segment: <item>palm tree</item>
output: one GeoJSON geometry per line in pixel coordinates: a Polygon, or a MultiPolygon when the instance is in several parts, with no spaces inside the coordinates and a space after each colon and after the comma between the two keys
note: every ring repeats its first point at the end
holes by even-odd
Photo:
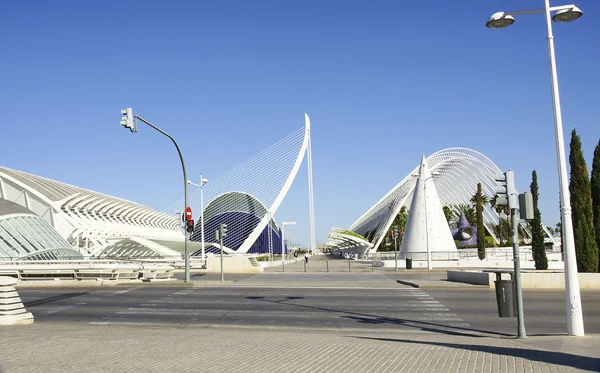
{"type": "Polygon", "coordinates": [[[408,218],[408,211],[406,207],[407,206],[402,206],[398,214],[395,218],[393,224],[392,222],[392,226],[396,226],[398,227],[399,237],[399,242],[401,242],[404,234],[406,225],[408,218]]]}
{"type": "Polygon", "coordinates": [[[455,226],[456,222],[456,214],[452,208],[450,206],[446,205],[444,207],[443,205],[443,210],[445,217],[447,221],[450,226],[455,226]]]}
{"type": "Polygon", "coordinates": [[[456,210],[459,212],[459,216],[462,214],[464,214],[467,220],[471,226],[475,225],[476,221],[476,214],[475,210],[473,206],[468,204],[460,204],[455,206],[456,210]]]}
{"type": "MultiPolygon", "coordinates": [[[[490,200],[490,206],[495,210],[498,215],[499,220],[498,225],[500,228],[502,225],[501,216],[502,212],[507,218],[508,225],[506,225],[507,229],[507,237],[510,237],[510,232],[512,228],[510,219],[508,219],[510,215],[510,208],[506,205],[499,205],[497,200],[501,197],[497,194],[490,200]]],[[[502,234],[499,234],[500,241],[500,245],[502,245],[502,234]]]]}
{"type": "MultiPolygon", "coordinates": [[[[490,202],[487,196],[483,194],[481,195],[482,201],[482,205],[484,206],[490,202]]],[[[475,207],[477,201],[476,200],[476,196],[478,195],[474,194],[470,201],[475,207]]]]}
{"type": "MultiPolygon", "coordinates": [[[[501,219],[500,214],[504,212],[506,210],[505,206],[501,205],[498,204],[498,199],[501,197],[497,194],[495,194],[490,201],[490,205],[498,215],[498,225],[499,227],[501,222],[500,219],[501,219]]],[[[502,235],[499,231],[498,237],[500,240],[500,245],[502,245],[502,235]]]]}

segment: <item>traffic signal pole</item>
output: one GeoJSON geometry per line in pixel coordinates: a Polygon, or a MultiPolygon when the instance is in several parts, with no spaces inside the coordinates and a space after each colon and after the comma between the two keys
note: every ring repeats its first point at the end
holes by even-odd
{"type": "Polygon", "coordinates": [[[520,257],[518,237],[518,224],[517,209],[513,207],[511,210],[511,219],[513,231],[513,248],[514,266],[515,276],[514,281],[516,293],[517,318],[518,330],[518,338],[527,338],[524,322],[524,317],[522,293],[520,270],[520,257]]]}
{"type": "Polygon", "coordinates": [[[220,265],[221,277],[220,281],[223,282],[224,282],[224,274],[223,255],[223,238],[221,234],[220,236],[220,265]]]}
{"type": "Polygon", "coordinates": [[[221,223],[219,227],[216,231],[215,233],[216,237],[216,239],[220,241],[220,258],[221,282],[224,282],[224,277],[223,256],[223,239],[227,234],[227,224],[221,223]]]}
{"type": "MultiPolygon", "coordinates": [[[[134,115],[131,108],[124,109],[125,120],[120,123],[133,132],[137,132],[137,128],[134,122],[134,118],[143,122],[167,137],[173,142],[178,152],[183,170],[184,184],[184,203],[186,210],[188,206],[188,198],[187,173],[183,156],[179,146],[173,137],[150,122],[137,115],[134,115]]],[[[184,249],[185,275],[185,283],[190,283],[190,272],[189,249],[189,233],[186,228],[185,232],[184,249]]]]}
{"type": "Polygon", "coordinates": [[[517,216],[519,205],[519,197],[515,188],[514,173],[512,170],[508,170],[503,174],[497,175],[495,179],[496,181],[505,183],[505,185],[501,185],[495,188],[498,196],[497,204],[501,206],[504,205],[508,206],[511,212],[511,223],[513,231],[512,239],[513,243],[514,280],[514,286],[517,310],[518,338],[527,338],[525,329],[520,270],[520,257],[518,237],[518,226],[519,220],[517,216]]]}

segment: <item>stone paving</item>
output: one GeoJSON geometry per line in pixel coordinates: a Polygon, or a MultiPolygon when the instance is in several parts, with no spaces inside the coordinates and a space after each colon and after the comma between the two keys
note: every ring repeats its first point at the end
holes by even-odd
{"type": "Polygon", "coordinates": [[[456,336],[424,332],[395,335],[386,334],[315,332],[263,330],[259,328],[233,328],[155,327],[148,325],[59,325],[49,323],[23,327],[10,327],[2,330],[2,354],[0,366],[4,373],[57,372],[255,372],[450,372],[561,372],[598,371],[600,364],[597,351],[595,357],[582,345],[599,344],[599,336],[581,339],[562,337],[540,337],[523,340],[496,338],[456,336]]]}
{"type": "MultiPolygon", "coordinates": [[[[377,330],[373,327],[353,328],[307,328],[278,325],[241,325],[141,322],[134,312],[160,312],[151,301],[141,309],[115,312],[114,317],[98,322],[64,322],[42,321],[44,316],[65,312],[67,305],[51,304],[33,307],[42,317],[32,325],[0,328],[0,373],[58,372],[283,372],[557,372],[600,372],[600,335],[589,335],[584,338],[567,337],[563,335],[537,336],[522,340],[479,333],[468,334],[455,332],[450,328],[414,328],[377,330]]],[[[329,273],[268,272],[260,275],[240,276],[234,279],[236,286],[264,286],[268,284],[281,287],[324,286],[375,288],[380,286],[395,289],[406,296],[414,297],[416,303],[434,302],[419,290],[397,284],[394,277],[381,273],[368,273],[369,265],[363,271],[350,273],[335,272],[329,273]]],[[[116,288],[97,292],[94,297],[126,296],[136,288],[116,288]]],[[[170,297],[195,298],[202,282],[194,280],[194,287],[179,290],[170,297]]],[[[446,310],[436,316],[448,324],[465,321],[449,319],[450,311],[446,310]]],[[[344,260],[334,265],[348,265],[344,260]]],[[[71,305],[76,308],[83,300],[71,305]]]]}

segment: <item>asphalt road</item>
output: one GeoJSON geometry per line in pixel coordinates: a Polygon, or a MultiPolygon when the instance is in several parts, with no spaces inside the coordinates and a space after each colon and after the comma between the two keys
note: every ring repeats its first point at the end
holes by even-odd
{"type": "MultiPolygon", "coordinates": [[[[403,333],[434,332],[449,335],[486,336],[511,336],[516,334],[516,318],[499,318],[497,314],[494,291],[485,289],[431,289],[395,288],[389,289],[305,288],[217,287],[179,287],[150,285],[137,287],[114,287],[87,289],[74,288],[38,289],[20,289],[19,292],[28,310],[34,314],[37,323],[82,323],[100,325],[191,325],[201,327],[234,327],[290,330],[299,329],[305,330],[364,331],[403,333]]],[[[559,334],[566,332],[565,300],[562,291],[524,291],[525,318],[527,333],[531,335],[559,334]]],[[[586,333],[600,333],[600,292],[582,291],[582,296],[586,333]]]]}

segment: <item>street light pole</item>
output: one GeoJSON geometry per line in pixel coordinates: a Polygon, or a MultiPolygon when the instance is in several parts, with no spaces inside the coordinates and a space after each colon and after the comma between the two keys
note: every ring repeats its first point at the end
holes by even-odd
{"type": "Polygon", "coordinates": [[[570,196],[568,185],[568,178],[562,122],[562,118],[554,46],[554,40],[551,21],[564,22],[570,22],[582,16],[582,11],[574,5],[570,5],[550,7],[549,0],[545,0],[545,7],[541,9],[511,12],[506,13],[502,12],[493,14],[485,25],[490,28],[504,28],[514,23],[514,15],[541,13],[545,13],[547,26],[548,51],[549,55],[553,104],[554,124],[559,180],[564,257],[567,323],[568,334],[575,336],[585,336],[581,304],[578,274],[576,263],[576,257],[573,228],[571,215],[570,196]],[[551,12],[556,12],[552,17],[551,12]]]}
{"type": "Polygon", "coordinates": [[[200,174],[200,182],[201,180],[200,189],[200,209],[201,231],[201,250],[202,260],[206,259],[205,258],[205,248],[204,227],[204,215],[203,194],[203,187],[205,183],[205,179],[203,179],[203,176],[201,172],[200,174]]]}
{"type": "Polygon", "coordinates": [[[281,231],[282,235],[282,247],[282,254],[281,252],[282,258],[282,270],[285,271],[285,226],[288,225],[294,225],[297,223],[295,222],[283,222],[281,223],[282,227],[281,231]]]}
{"type": "MultiPolygon", "coordinates": [[[[128,128],[133,132],[137,132],[137,126],[135,122],[136,119],[143,122],[167,137],[173,142],[178,152],[183,170],[184,184],[184,210],[186,210],[188,206],[188,184],[187,173],[183,156],[179,146],[174,138],[166,132],[136,114],[134,115],[131,108],[122,110],[123,117],[121,123],[124,127],[128,128]]],[[[189,233],[186,228],[184,235],[185,235],[184,245],[185,279],[186,284],[190,282],[189,241],[189,233]]]]}
{"type": "Polygon", "coordinates": [[[202,260],[206,260],[205,254],[205,250],[204,227],[204,216],[203,193],[203,188],[204,184],[208,183],[208,179],[204,178],[202,173],[200,173],[200,184],[193,183],[189,179],[186,183],[196,186],[200,187],[200,214],[201,236],[201,256],[202,260]]]}
{"type": "Polygon", "coordinates": [[[554,47],[554,38],[552,32],[549,4],[549,0],[545,0],[545,7],[547,23],[548,37],[548,47],[550,63],[554,116],[555,132],[557,151],[557,159],[559,170],[559,176],[562,222],[563,220],[563,232],[565,239],[564,259],[568,334],[576,336],[585,336],[581,305],[578,272],[576,264],[576,256],[572,218],[572,212],[570,202],[570,193],[568,187],[568,182],[564,141],[563,135],[562,118],[558,85],[554,47]]]}
{"type": "Polygon", "coordinates": [[[433,178],[434,176],[439,175],[439,172],[434,172],[432,175],[423,180],[423,184],[425,204],[425,218],[426,238],[427,258],[428,270],[432,270],[432,261],[430,248],[429,243],[429,235],[428,222],[427,201],[426,183],[428,180],[433,178]]]}

